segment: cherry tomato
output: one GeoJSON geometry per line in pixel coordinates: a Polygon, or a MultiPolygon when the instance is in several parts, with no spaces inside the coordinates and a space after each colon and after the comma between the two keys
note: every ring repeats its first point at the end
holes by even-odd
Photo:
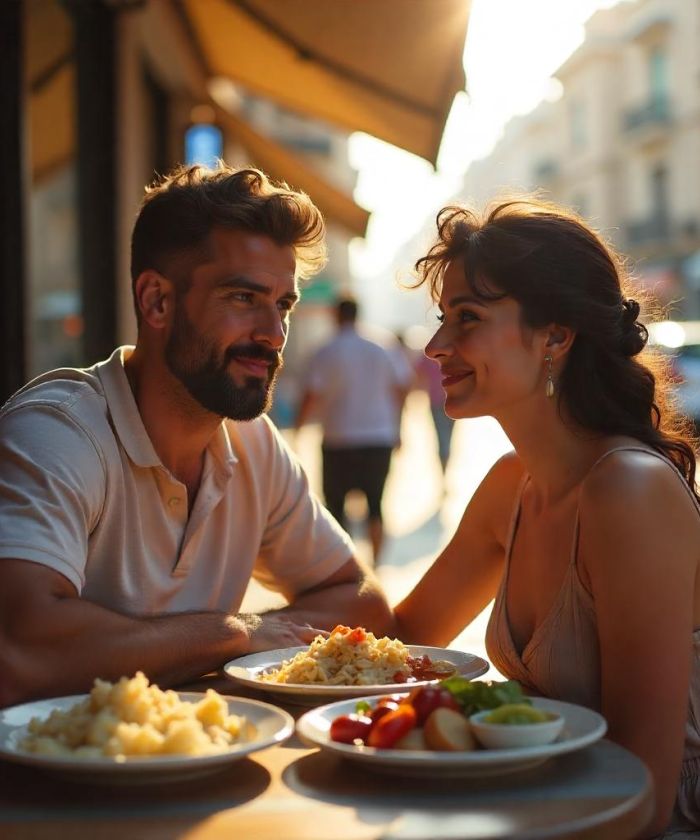
{"type": "Polygon", "coordinates": [[[407,703],[402,703],[394,710],[380,718],[372,728],[366,743],[370,746],[380,748],[390,748],[410,731],[416,725],[416,713],[413,707],[407,703]]]}
{"type": "Polygon", "coordinates": [[[399,703],[389,700],[380,705],[379,704],[367,714],[370,717],[374,726],[379,720],[387,714],[398,709],[399,703]]]}
{"type": "Polygon", "coordinates": [[[376,702],[375,708],[382,707],[380,706],[388,705],[392,707],[406,701],[407,697],[401,694],[392,694],[383,696],[376,702]]]}
{"type": "Polygon", "coordinates": [[[337,717],[332,721],[330,729],[330,738],[334,741],[351,744],[358,739],[364,742],[369,734],[372,727],[372,721],[368,716],[351,714],[337,717]]]}
{"type": "Polygon", "coordinates": [[[409,696],[408,700],[415,710],[418,726],[422,726],[430,714],[437,708],[445,707],[461,712],[461,708],[451,693],[446,689],[435,686],[428,685],[419,687],[413,690],[409,696]]]}

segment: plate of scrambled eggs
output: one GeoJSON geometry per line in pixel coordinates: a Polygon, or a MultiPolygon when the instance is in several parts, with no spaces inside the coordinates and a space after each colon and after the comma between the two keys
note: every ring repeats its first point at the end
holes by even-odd
{"type": "Polygon", "coordinates": [[[327,637],[318,635],[308,647],[298,647],[257,653],[233,660],[224,666],[224,671],[229,678],[247,687],[276,694],[287,702],[305,705],[337,699],[396,690],[402,690],[456,674],[473,679],[485,673],[490,668],[485,659],[463,651],[403,644],[400,640],[385,637],[377,638],[370,631],[338,625],[327,637]]]}
{"type": "Polygon", "coordinates": [[[282,709],[256,700],[223,696],[212,690],[205,693],[163,691],[140,672],[131,678],[124,677],[115,684],[97,679],[90,694],[40,700],[0,710],[0,757],[94,783],[145,783],[194,778],[214,772],[254,752],[286,741],[294,731],[294,719],[282,709]]]}

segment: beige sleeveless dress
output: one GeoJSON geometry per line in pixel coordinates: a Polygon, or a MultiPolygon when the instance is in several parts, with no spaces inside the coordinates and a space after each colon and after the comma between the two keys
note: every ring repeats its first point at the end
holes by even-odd
{"type": "MultiPolygon", "coordinates": [[[[576,562],[579,531],[578,510],[576,516],[570,561],[561,589],[552,606],[550,613],[537,628],[521,653],[516,650],[510,630],[506,606],[506,597],[512,548],[519,519],[522,493],[530,477],[524,476],[518,491],[507,539],[505,569],[486,632],[486,646],[488,654],[495,667],[506,677],[517,680],[532,694],[575,703],[600,710],[600,672],[599,651],[594,600],[580,579],[576,562]]],[[[700,837],[700,628],[693,632],[693,655],[685,749],[678,795],[672,822],[663,838],[700,837]]],[[[597,461],[593,468],[611,453],[623,450],[639,450],[654,455],[668,464],[685,488],[700,514],[700,507],[684,479],[669,459],[644,447],[626,446],[611,449],[597,461]]]]}

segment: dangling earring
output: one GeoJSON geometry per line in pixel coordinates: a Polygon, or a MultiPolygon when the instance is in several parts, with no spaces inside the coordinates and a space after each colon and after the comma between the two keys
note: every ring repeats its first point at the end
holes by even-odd
{"type": "Polygon", "coordinates": [[[545,390],[546,396],[549,398],[553,397],[554,393],[554,382],[552,376],[552,356],[548,354],[545,358],[545,362],[546,362],[548,366],[546,383],[545,390]]]}

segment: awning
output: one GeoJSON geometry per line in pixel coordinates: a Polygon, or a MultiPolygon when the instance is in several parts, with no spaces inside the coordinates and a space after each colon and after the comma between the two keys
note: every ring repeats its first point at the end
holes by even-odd
{"type": "Polygon", "coordinates": [[[435,163],[454,95],[466,86],[462,61],[471,0],[257,0],[182,0],[182,5],[210,76],[226,76],[255,94],[265,96],[294,111],[339,125],[350,131],[364,131],[435,163]]]}
{"type": "Polygon", "coordinates": [[[25,65],[30,96],[28,100],[29,117],[28,122],[32,182],[36,183],[63,166],[74,157],[76,140],[75,121],[75,70],[73,62],[73,44],[69,17],[59,4],[42,3],[38,0],[32,0],[25,6],[25,15],[33,15],[33,25],[25,27],[27,34],[25,65]]]}
{"type": "Polygon", "coordinates": [[[296,189],[300,189],[308,194],[327,219],[342,225],[351,235],[365,236],[370,213],[354,202],[347,194],[336,188],[303,162],[301,157],[288,150],[283,146],[259,133],[247,122],[218,107],[215,108],[217,121],[227,135],[236,139],[251,154],[251,163],[264,171],[276,180],[283,180],[296,189]]]}

